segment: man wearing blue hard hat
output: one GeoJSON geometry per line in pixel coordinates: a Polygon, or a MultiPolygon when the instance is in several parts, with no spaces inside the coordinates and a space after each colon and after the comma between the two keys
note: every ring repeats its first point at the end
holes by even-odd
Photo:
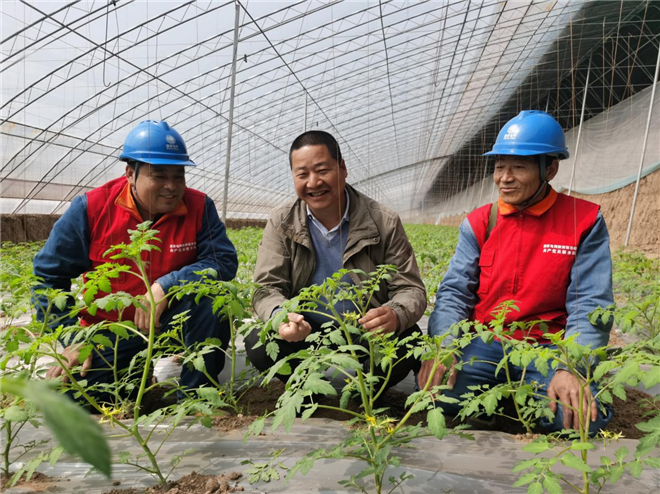
{"type": "MultiPolygon", "coordinates": [[[[112,245],[130,242],[128,231],[145,221],[152,221],[152,229],[158,230],[159,250],[148,251],[148,275],[156,302],[163,300],[169,289],[185,280],[199,279],[195,272],[212,267],[222,280],[231,280],[235,276],[238,262],[235,249],[228,237],[212,200],[203,193],[186,187],[185,169],[196,165],[189,158],[185,144],[179,133],[163,121],[148,120],[141,123],[128,134],[119,160],[126,162],[125,175],[74,199],[66,213],[56,222],[44,247],[34,259],[34,273],[43,279],[46,286],[69,291],[73,279],[108,261],[103,255],[112,245]]],[[[214,316],[209,298],[195,303],[193,297],[185,297],[173,304],[159,303],[155,316],[156,327],[165,327],[176,315],[188,310],[189,319],[185,322],[183,331],[185,344],[191,346],[208,338],[218,338],[226,345],[229,339],[229,324],[214,316]]],[[[83,362],[80,375],[90,384],[114,382],[113,374],[104,361],[111,364],[115,361],[114,348],[98,348],[83,362]]],[[[118,369],[124,369],[146,344],[143,338],[134,337],[120,341],[116,360],[118,369]]],[[[112,292],[127,292],[134,296],[145,295],[144,281],[134,276],[123,274],[112,282],[112,292]]],[[[190,390],[210,383],[204,374],[184,366],[181,372],[181,384],[190,390]]],[[[122,320],[132,320],[141,331],[148,332],[150,315],[144,310],[131,307],[124,310],[122,320]]],[[[83,312],[79,322],[85,327],[103,321],[118,321],[118,312],[99,310],[93,314],[83,312]]],[[[218,376],[224,365],[224,354],[217,350],[205,355],[206,369],[211,376],[218,376]]],[[[70,368],[78,365],[79,349],[70,345],[62,353],[70,368]]],[[[48,372],[47,377],[56,378],[63,374],[62,367],[54,366],[48,372]]],[[[69,313],[73,300],[69,305],[55,316],[69,313]]],[[[113,341],[116,336],[108,331],[106,336],[113,341]]],[[[77,321],[63,321],[66,326],[77,321]]]]}
{"type": "MultiPolygon", "coordinates": [[[[516,339],[531,338],[541,344],[550,344],[543,334],[565,331],[564,337],[576,336],[578,343],[596,348],[607,345],[611,325],[600,321],[593,325],[588,316],[595,309],[613,304],[612,269],[607,228],[598,205],[556,192],[549,184],[558,172],[559,161],[569,157],[562,128],[553,117],[543,111],[523,111],[502,128],[492,150],[484,155],[495,157],[494,181],[499,190],[499,201],[474,210],[460,225],[458,244],[447,273],[439,287],[435,307],[429,322],[429,333],[436,336],[448,333],[452,325],[466,319],[487,324],[494,319],[497,308],[502,302],[514,300],[519,311],[511,310],[504,321],[507,326],[516,321],[545,321],[545,327],[535,324],[526,330],[516,329],[510,337],[516,339]]],[[[457,404],[440,403],[447,413],[457,414],[461,398],[474,385],[496,385],[505,379],[503,371],[496,375],[495,366],[503,357],[503,346],[497,339],[488,345],[478,337],[465,349],[461,358],[464,363],[475,357],[473,364],[464,364],[460,371],[442,366],[434,377],[434,385],[440,384],[446,372],[450,372],[448,384],[453,387],[446,395],[457,400],[457,404]]],[[[577,412],[581,385],[575,376],[563,369],[550,369],[547,378],[532,364],[525,369],[515,366],[513,379],[539,383],[541,393],[547,393],[554,419],[542,418],[539,424],[549,430],[578,429],[579,419],[577,412]],[[558,406],[556,401],[572,405],[568,407],[558,406]]],[[[591,434],[603,428],[611,418],[611,408],[600,408],[592,399],[584,418],[589,420],[591,434]]],[[[418,377],[421,383],[427,380],[434,362],[424,362],[418,377]]],[[[584,386],[585,403],[596,391],[584,386]]]]}

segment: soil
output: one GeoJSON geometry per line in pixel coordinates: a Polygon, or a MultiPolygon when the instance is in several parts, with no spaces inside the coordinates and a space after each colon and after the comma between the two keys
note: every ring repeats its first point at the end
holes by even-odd
{"type": "MultiPolygon", "coordinates": [[[[629,244],[633,247],[653,256],[660,256],[660,197],[657,193],[660,189],[660,171],[656,171],[641,180],[635,211],[634,221],[629,244]]],[[[575,194],[575,196],[601,205],[601,211],[606,221],[610,235],[611,247],[616,248],[624,245],[636,183],[627,186],[605,194],[595,195],[587,195],[575,194]]]]}
{"type": "MultiPolygon", "coordinates": [[[[36,492],[45,490],[52,482],[59,481],[60,479],[53,478],[39,472],[35,471],[28,482],[25,481],[25,472],[14,486],[30,487],[36,492]]],[[[11,475],[8,479],[3,473],[0,477],[0,490],[4,491],[7,488],[11,475]]]]}
{"type": "Polygon", "coordinates": [[[233,472],[227,475],[204,475],[193,471],[191,473],[165,485],[157,485],[141,490],[135,488],[123,489],[113,489],[103,494],[215,494],[241,492],[245,489],[238,484],[243,475],[238,472],[233,472]]]}
{"type": "Polygon", "coordinates": [[[611,431],[622,432],[624,437],[628,439],[639,439],[645,434],[634,425],[649,420],[645,415],[654,410],[657,412],[660,407],[660,401],[653,402],[653,397],[647,393],[634,389],[626,389],[626,400],[624,401],[614,396],[614,403],[613,401],[614,415],[612,420],[608,425],[607,430],[611,431]]]}
{"type": "MultiPolygon", "coordinates": [[[[252,388],[248,390],[239,403],[248,414],[230,415],[214,418],[214,429],[228,431],[248,426],[255,419],[266,412],[274,410],[278,399],[284,390],[284,385],[279,381],[273,381],[265,388],[252,388]]],[[[652,405],[647,405],[645,400],[652,400],[652,396],[636,389],[626,389],[627,400],[623,401],[616,397],[613,402],[614,418],[607,427],[608,431],[621,432],[625,438],[638,439],[643,436],[643,432],[636,428],[635,424],[645,421],[644,413],[652,409],[652,405]]],[[[493,419],[485,418],[468,421],[472,430],[486,430],[499,431],[515,435],[526,436],[526,431],[518,422],[500,417],[493,419]]],[[[389,407],[388,416],[400,420],[407,411],[405,405],[408,395],[396,390],[388,390],[379,401],[378,407],[389,407]]],[[[312,417],[343,421],[353,418],[349,414],[320,408],[312,417]]],[[[423,411],[411,415],[408,424],[413,425],[425,423],[426,415],[423,411]]],[[[338,407],[340,398],[323,396],[318,400],[319,404],[338,407]]],[[[353,411],[359,411],[359,403],[350,401],[348,408],[353,411]]],[[[448,426],[458,425],[458,421],[449,419],[448,426]]],[[[515,414],[513,407],[509,405],[509,414],[515,414]]]]}

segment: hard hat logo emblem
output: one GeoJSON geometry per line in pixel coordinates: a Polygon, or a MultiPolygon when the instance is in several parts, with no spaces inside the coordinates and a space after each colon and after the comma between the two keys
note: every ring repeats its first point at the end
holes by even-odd
{"type": "Polygon", "coordinates": [[[178,146],[176,143],[176,139],[171,135],[166,135],[166,139],[167,143],[166,145],[166,149],[171,150],[178,151],[178,146]]]}
{"type": "Polygon", "coordinates": [[[507,140],[512,139],[516,139],[517,136],[519,132],[519,126],[514,124],[510,126],[506,134],[505,134],[503,139],[507,140]]]}

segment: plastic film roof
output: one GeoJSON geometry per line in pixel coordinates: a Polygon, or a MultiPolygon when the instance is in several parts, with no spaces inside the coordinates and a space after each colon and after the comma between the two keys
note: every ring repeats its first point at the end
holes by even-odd
{"type": "MultiPolygon", "coordinates": [[[[515,93],[561,37],[585,2],[577,1],[351,1],[252,2],[238,1],[238,40],[232,141],[227,200],[229,217],[265,217],[271,209],[294,195],[287,153],[292,140],[304,130],[324,129],[338,137],[349,172],[349,183],[398,211],[408,211],[423,196],[449,158],[466,145],[515,93]]],[[[22,1],[2,2],[1,127],[2,148],[0,205],[3,213],[63,213],[72,197],[122,174],[123,166],[117,159],[126,134],[144,119],[164,119],[180,132],[197,167],[188,171],[188,186],[206,192],[221,210],[224,194],[236,4],[232,1],[187,1],[171,2],[121,0],[114,2],[54,2],[22,1]]]]}

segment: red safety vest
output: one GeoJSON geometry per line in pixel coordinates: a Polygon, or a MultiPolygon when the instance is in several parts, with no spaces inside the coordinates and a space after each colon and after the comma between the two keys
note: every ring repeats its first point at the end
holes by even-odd
{"type": "MultiPolygon", "coordinates": [[[[138,224],[143,222],[133,199],[128,181],[125,177],[121,177],[87,193],[87,216],[90,233],[90,242],[89,255],[92,269],[106,262],[116,262],[129,265],[137,272],[137,267],[133,262],[122,260],[113,261],[102,255],[113,245],[130,242],[128,230],[135,230],[138,224]]],[[[155,243],[161,251],[144,252],[141,258],[148,263],[148,276],[150,285],[164,275],[195,262],[197,258],[197,250],[196,237],[201,228],[205,204],[206,195],[198,191],[186,188],[183,199],[175,210],[160,217],[152,228],[159,231],[157,237],[163,241],[155,243]]],[[[130,274],[122,273],[119,278],[111,280],[112,292],[124,291],[135,296],[146,293],[146,286],[141,280],[130,274]]],[[[82,318],[82,325],[89,325],[105,320],[117,321],[118,311],[107,312],[99,310],[93,317],[86,312],[82,318]]],[[[131,307],[123,311],[122,320],[134,320],[135,309],[131,307]]],[[[100,291],[95,297],[102,298],[108,294],[100,291]]]]}
{"type": "MultiPolygon", "coordinates": [[[[497,224],[486,240],[490,205],[483,206],[467,216],[481,249],[479,283],[477,294],[478,300],[472,315],[473,320],[488,322],[493,319],[492,313],[499,304],[508,300],[514,300],[521,312],[509,312],[506,322],[544,320],[548,325],[548,332],[554,333],[564,329],[567,319],[566,300],[576,253],[581,241],[589,232],[596,222],[599,206],[589,202],[552,191],[541,202],[521,211],[499,200],[497,224]]],[[[543,331],[536,325],[527,335],[541,342],[548,342],[542,337],[543,331]]],[[[525,336],[520,330],[516,330],[513,337],[520,340],[525,336]]]]}

